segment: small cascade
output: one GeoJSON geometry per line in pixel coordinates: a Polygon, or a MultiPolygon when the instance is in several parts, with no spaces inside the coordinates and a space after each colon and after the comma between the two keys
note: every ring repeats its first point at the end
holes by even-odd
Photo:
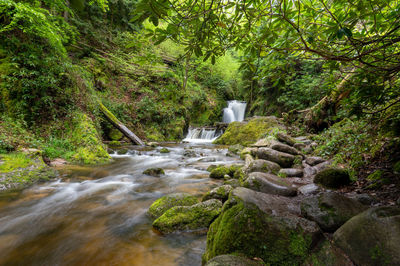
{"type": "Polygon", "coordinates": [[[211,142],[213,141],[220,136],[221,131],[220,133],[216,128],[189,128],[189,131],[185,139],[183,139],[183,142],[193,142],[200,143],[211,142]]]}
{"type": "Polygon", "coordinates": [[[242,101],[232,100],[234,101],[228,101],[228,107],[223,109],[223,122],[226,123],[230,123],[235,121],[239,121],[240,122],[244,120],[244,117],[247,104],[246,102],[242,101]]]}

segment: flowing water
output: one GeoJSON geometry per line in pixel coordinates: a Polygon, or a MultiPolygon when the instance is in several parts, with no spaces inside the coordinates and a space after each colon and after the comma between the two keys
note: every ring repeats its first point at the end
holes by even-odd
{"type": "Polygon", "coordinates": [[[221,181],[208,179],[208,172],[204,170],[211,164],[226,164],[237,163],[239,159],[225,156],[226,149],[209,144],[179,144],[167,146],[171,153],[161,155],[159,146],[153,150],[131,147],[127,155],[112,154],[115,162],[108,165],[92,167],[84,167],[72,166],[61,170],[62,178],[56,181],[36,185],[24,190],[4,193],[0,194],[0,265],[201,265],[201,256],[205,248],[206,237],[187,232],[163,236],[152,229],[151,220],[147,217],[146,212],[153,201],[166,194],[174,192],[186,192],[200,196],[221,181]],[[142,174],[143,170],[152,167],[161,167],[167,173],[160,177],[151,177],[142,174]]]}
{"type": "Polygon", "coordinates": [[[182,140],[183,142],[198,143],[210,143],[217,139],[222,133],[215,128],[189,128],[188,134],[187,134],[186,138],[182,140]]]}

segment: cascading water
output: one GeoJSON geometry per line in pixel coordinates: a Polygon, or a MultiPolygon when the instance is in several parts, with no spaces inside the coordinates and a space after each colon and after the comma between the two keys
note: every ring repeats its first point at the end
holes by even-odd
{"type": "Polygon", "coordinates": [[[245,111],[247,104],[246,102],[242,101],[232,100],[234,101],[228,101],[228,107],[223,109],[223,122],[225,123],[229,123],[233,122],[238,121],[240,122],[244,120],[245,111]]]}
{"type": "MultiPolygon", "coordinates": [[[[190,128],[188,133],[185,139],[183,139],[183,142],[202,143],[212,142],[216,139],[222,134],[221,129],[219,131],[215,128],[190,128]]],[[[223,109],[223,123],[230,123],[236,121],[240,122],[244,120],[245,111],[247,103],[243,101],[232,100],[234,101],[228,101],[228,107],[223,109]]]]}
{"type": "Polygon", "coordinates": [[[215,128],[189,128],[189,131],[186,137],[183,141],[184,142],[196,142],[200,143],[207,142],[211,142],[220,136],[220,135],[215,128]]]}

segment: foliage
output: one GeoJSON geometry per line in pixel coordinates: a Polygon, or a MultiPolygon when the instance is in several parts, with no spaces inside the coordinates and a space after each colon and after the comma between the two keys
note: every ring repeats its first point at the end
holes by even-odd
{"type": "Polygon", "coordinates": [[[18,168],[24,168],[31,164],[32,162],[30,158],[25,154],[21,153],[9,153],[11,154],[2,155],[0,160],[4,161],[0,166],[0,172],[2,173],[6,173],[14,170],[18,168]]]}

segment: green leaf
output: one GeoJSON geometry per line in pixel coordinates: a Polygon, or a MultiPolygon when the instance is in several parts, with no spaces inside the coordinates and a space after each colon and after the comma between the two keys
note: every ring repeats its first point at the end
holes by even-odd
{"type": "Polygon", "coordinates": [[[213,55],[211,59],[212,66],[213,65],[215,65],[216,61],[215,55],[213,55]]]}

